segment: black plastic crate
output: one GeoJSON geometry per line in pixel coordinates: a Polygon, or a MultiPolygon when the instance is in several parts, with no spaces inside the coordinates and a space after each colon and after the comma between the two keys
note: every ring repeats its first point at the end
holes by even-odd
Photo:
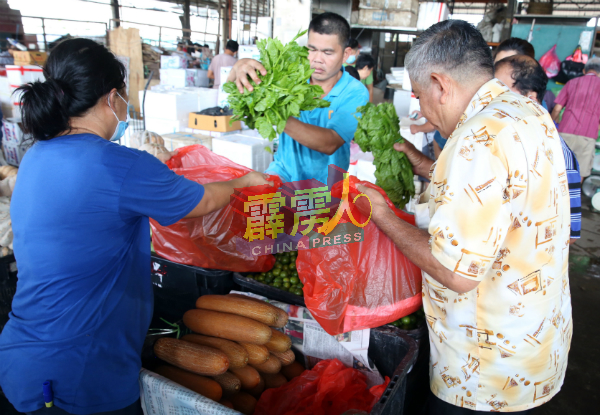
{"type": "Polygon", "coordinates": [[[201,295],[214,294],[220,295],[227,294],[232,290],[240,290],[239,285],[234,282],[232,272],[228,271],[209,269],[180,264],[152,254],[151,272],[154,294],[154,326],[157,319],[162,318],[172,322],[180,320],[185,312],[195,307],[195,302],[201,295]]]}
{"type": "Polygon", "coordinates": [[[386,327],[371,328],[368,354],[382,375],[390,377],[390,382],[379,401],[375,405],[371,411],[370,415],[400,415],[404,413],[408,376],[416,361],[418,352],[418,347],[415,341],[410,337],[386,327]]]}
{"type": "Polygon", "coordinates": [[[269,299],[284,302],[288,304],[306,307],[305,306],[304,297],[296,295],[269,285],[247,277],[239,273],[233,273],[233,281],[238,284],[243,292],[249,292],[261,295],[269,299]]]}

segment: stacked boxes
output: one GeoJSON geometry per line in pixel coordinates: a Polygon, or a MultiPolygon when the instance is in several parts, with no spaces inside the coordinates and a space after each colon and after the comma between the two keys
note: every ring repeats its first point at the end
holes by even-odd
{"type": "Polygon", "coordinates": [[[360,0],[357,21],[358,25],[382,27],[404,27],[411,28],[416,27],[419,4],[419,0],[360,0]]]}
{"type": "Polygon", "coordinates": [[[223,156],[236,163],[262,173],[266,170],[273,159],[273,148],[272,143],[265,139],[238,134],[233,134],[212,139],[212,149],[214,153],[223,156]]]}
{"type": "Polygon", "coordinates": [[[2,147],[6,161],[10,164],[18,167],[25,153],[32,143],[30,136],[24,133],[19,119],[11,118],[3,119],[2,128],[3,132],[2,147]]]}

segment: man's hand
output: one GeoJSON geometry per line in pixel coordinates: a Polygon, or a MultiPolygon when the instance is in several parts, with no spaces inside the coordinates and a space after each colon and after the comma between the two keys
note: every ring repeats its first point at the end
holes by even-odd
{"type": "Polygon", "coordinates": [[[226,81],[231,81],[235,82],[240,93],[244,93],[244,86],[249,92],[253,91],[253,88],[248,78],[249,76],[257,85],[261,82],[256,72],[258,70],[263,76],[267,74],[267,71],[261,63],[253,59],[245,58],[237,61],[234,65],[226,81]]]}
{"type": "Polygon", "coordinates": [[[402,142],[404,143],[395,143],[393,148],[397,151],[405,153],[413,167],[413,172],[418,175],[428,178],[430,169],[433,164],[433,161],[418,150],[416,148],[413,144],[407,141],[402,142]]]}
{"type": "Polygon", "coordinates": [[[268,176],[265,174],[253,171],[247,174],[241,178],[243,183],[243,187],[250,187],[262,185],[268,185],[272,186],[273,182],[267,180],[268,176]]]}
{"type": "Polygon", "coordinates": [[[359,191],[367,196],[369,200],[363,197],[357,198],[355,204],[361,213],[368,217],[371,213],[373,219],[380,216],[384,211],[389,210],[389,207],[386,202],[383,196],[376,190],[360,184],[356,186],[359,191]]]}

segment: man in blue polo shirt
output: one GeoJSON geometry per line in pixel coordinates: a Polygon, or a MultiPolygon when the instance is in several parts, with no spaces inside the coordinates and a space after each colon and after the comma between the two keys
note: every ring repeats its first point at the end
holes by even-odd
{"type": "MultiPolygon", "coordinates": [[[[314,72],[311,76],[310,83],[320,85],[324,91],[322,98],[330,102],[330,107],[301,112],[300,118],[289,117],[284,133],[280,135],[278,150],[266,173],[279,175],[284,182],[312,179],[316,179],[327,185],[328,165],[333,164],[345,170],[349,169],[350,143],[357,127],[357,121],[354,115],[357,107],[364,105],[369,101],[369,93],[365,86],[343,70],[342,65],[351,53],[348,43],[350,36],[350,27],[346,19],[334,13],[323,13],[312,20],[309,26],[308,37],[309,61],[314,72]]],[[[252,90],[248,76],[260,84],[256,71],[266,74],[265,68],[257,61],[250,59],[241,59],[234,65],[228,80],[236,82],[241,92],[246,88],[252,90]]]]}

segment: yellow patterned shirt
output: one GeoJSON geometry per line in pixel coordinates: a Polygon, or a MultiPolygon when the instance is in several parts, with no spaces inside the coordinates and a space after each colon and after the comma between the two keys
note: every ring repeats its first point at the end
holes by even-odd
{"type": "Polygon", "coordinates": [[[569,193],[564,159],[558,134],[549,115],[541,106],[527,98],[513,93],[496,78],[481,87],[464,113],[432,170],[428,197],[430,245],[433,256],[447,268],[465,278],[480,282],[476,289],[461,295],[447,288],[425,273],[423,283],[424,308],[429,326],[431,349],[430,373],[432,391],[439,398],[454,405],[480,411],[514,412],[538,406],[550,400],[560,389],[565,375],[572,328],[568,267],[570,224],[569,193]]]}

